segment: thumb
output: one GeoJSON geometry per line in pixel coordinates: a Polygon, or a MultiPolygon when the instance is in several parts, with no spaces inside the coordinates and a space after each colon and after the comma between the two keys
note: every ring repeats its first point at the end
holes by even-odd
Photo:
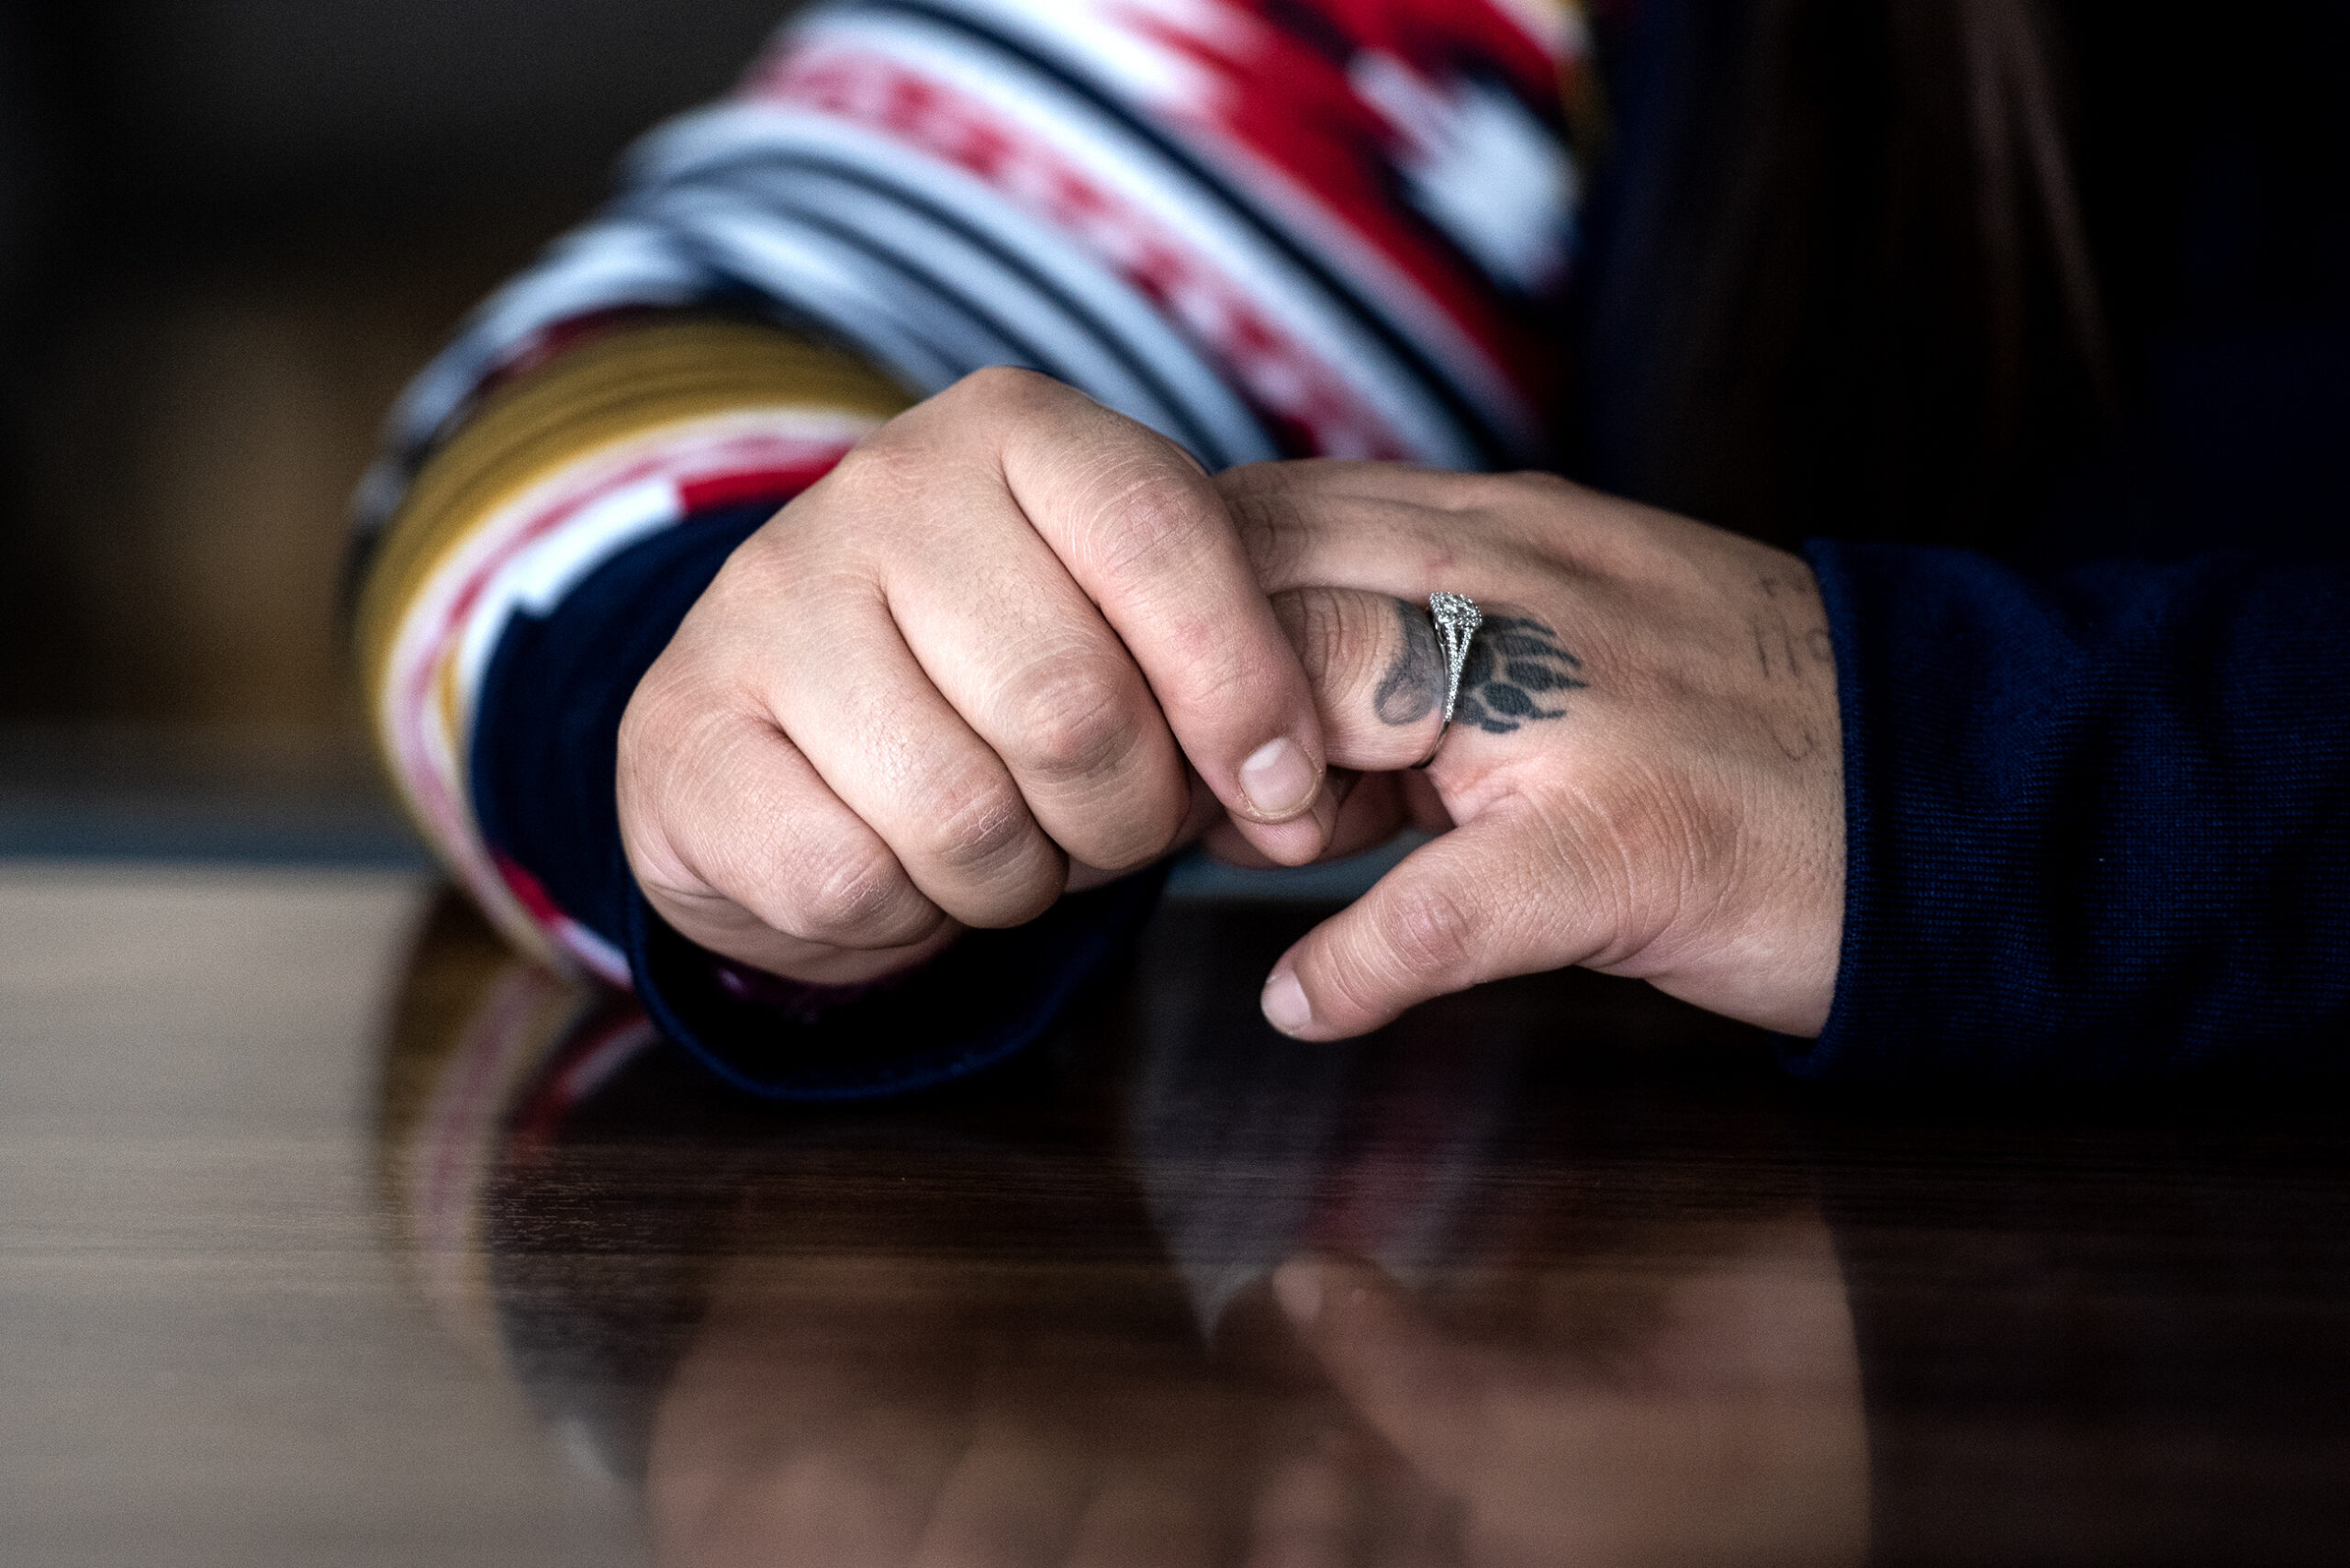
{"type": "Polygon", "coordinates": [[[1259,1002],[1268,1022],[1295,1038],[1320,1040],[1348,1038],[1380,1027],[1418,1002],[1490,980],[1579,963],[1597,949],[1601,939],[1592,928],[1593,901],[1522,805],[1506,801],[1415,851],[1347,908],[1307,933],[1274,965],[1259,1002]]]}
{"type": "Polygon", "coordinates": [[[1326,1258],[1301,1258],[1283,1263],[1272,1276],[1273,1294],[1298,1337],[1352,1409],[1421,1473],[1443,1487],[1459,1489],[1471,1478],[1489,1433],[1489,1392],[1495,1372],[1484,1356],[1452,1340],[1427,1318],[1383,1271],[1368,1264],[1326,1258]]]}

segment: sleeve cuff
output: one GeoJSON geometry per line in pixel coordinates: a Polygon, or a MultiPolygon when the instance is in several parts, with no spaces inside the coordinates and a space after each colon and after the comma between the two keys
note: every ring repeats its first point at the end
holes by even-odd
{"type": "Polygon", "coordinates": [[[728,1083],[766,1099],[808,1103],[852,1101],[902,1094],[947,1083],[1002,1062],[1040,1038],[1086,983],[1121,955],[1148,915],[1165,879],[1164,868],[1064,900],[1036,921],[1011,930],[969,932],[936,958],[895,980],[861,990],[828,1005],[783,1007],[726,983],[720,963],[666,924],[630,879],[624,937],[636,992],[658,1027],[728,1083]]]}

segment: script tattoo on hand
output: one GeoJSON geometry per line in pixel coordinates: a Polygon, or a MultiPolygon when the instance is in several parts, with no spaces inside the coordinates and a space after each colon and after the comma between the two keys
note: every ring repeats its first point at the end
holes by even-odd
{"type": "Polygon", "coordinates": [[[1754,580],[1762,600],[1750,616],[1748,625],[1761,674],[1767,680],[1798,679],[1810,668],[1834,669],[1832,640],[1817,589],[1807,584],[1766,575],[1754,580]]]}
{"type": "MultiPolygon", "coordinates": [[[[1764,681],[1778,685],[1798,685],[1824,678],[1832,684],[1835,666],[1833,643],[1817,587],[1810,583],[1765,575],[1754,579],[1761,599],[1747,620],[1757,666],[1764,681]]],[[[1803,762],[1819,753],[1821,744],[1817,731],[1808,722],[1774,722],[1772,734],[1783,755],[1791,762],[1803,762]]]]}
{"type": "MultiPolygon", "coordinates": [[[[1565,708],[1543,705],[1567,691],[1588,689],[1581,660],[1561,644],[1553,629],[1534,618],[1488,613],[1472,642],[1454,720],[1495,734],[1514,733],[1525,723],[1563,718],[1565,708]]],[[[1403,635],[1400,648],[1374,693],[1375,711],[1382,722],[1398,727],[1416,723],[1441,705],[1445,667],[1427,611],[1399,599],[1395,601],[1403,635]]]]}

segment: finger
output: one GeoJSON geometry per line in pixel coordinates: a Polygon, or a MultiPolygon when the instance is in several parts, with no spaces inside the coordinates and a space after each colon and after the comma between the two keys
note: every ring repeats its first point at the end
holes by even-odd
{"type": "Polygon", "coordinates": [[[792,1376],[778,1380],[775,1362],[763,1353],[712,1355],[706,1342],[690,1353],[655,1418],[647,1466],[646,1496],[657,1562],[722,1568],[779,1562],[816,1568],[857,1568],[906,1562],[963,1446],[962,1432],[918,1391],[893,1386],[860,1367],[816,1355],[790,1363],[792,1376]]]}
{"type": "Polygon", "coordinates": [[[932,1508],[932,1497],[948,1468],[948,1450],[934,1433],[892,1430],[891,1413],[876,1413],[866,1422],[867,1430],[844,1432],[828,1447],[794,1455],[768,1475],[756,1476],[726,1500],[723,1533],[701,1560],[729,1568],[755,1563],[786,1562],[814,1568],[890,1568],[910,1562],[932,1508]]]}
{"type": "Polygon", "coordinates": [[[1086,1509],[1066,1559],[1069,1568],[1208,1568],[1222,1558],[1224,1529],[1210,1514],[1215,1500],[1204,1476],[1114,1473],[1105,1478],[1086,1509]]]}
{"type": "Polygon", "coordinates": [[[993,559],[966,565],[926,554],[902,564],[884,583],[892,613],[912,653],[943,697],[1005,763],[1039,826],[1073,858],[1097,868],[1122,871],[1148,864],[1167,852],[1183,823],[1190,795],[1183,759],[1142,673],[1110,626],[1034,532],[1024,524],[1002,531],[993,559]]]}
{"type": "Polygon", "coordinates": [[[1325,759],[1322,737],[1304,675],[1277,623],[1216,487],[1179,446],[1068,390],[1033,378],[1003,387],[1006,396],[1041,400],[1040,416],[1014,425],[1003,454],[1003,476],[1019,505],[1133,653],[1192,766],[1262,850],[1285,863],[1309,861],[1323,846],[1328,823],[1303,824],[1320,791],[1325,759]]]}
{"type": "Polygon", "coordinates": [[[1246,1568],[1348,1568],[1360,1553],[1361,1509],[1354,1480],[1341,1456],[1326,1446],[1315,1451],[1292,1456],[1274,1468],[1259,1493],[1253,1510],[1246,1568]]]}
{"type": "Polygon", "coordinates": [[[1597,941],[1590,885],[1526,808],[1506,801],[1460,828],[1437,837],[1415,851],[1349,906],[1305,935],[1272,969],[1259,1001],[1268,1020],[1285,1033],[1304,1039],[1344,1039],[1379,1027],[1418,1002],[1505,976],[1535,972],[1585,961],[1597,941]]]}
{"type": "Polygon", "coordinates": [[[875,585],[862,579],[837,579],[829,585],[800,584],[801,613],[763,630],[775,655],[761,669],[760,694],[785,732],[835,795],[889,845],[912,882],[941,909],[968,925],[1001,928],[1034,919],[1059,897],[1066,880],[1067,859],[1037,824],[1002,760],[939,693],[902,640],[875,585]]]}
{"type": "Polygon", "coordinates": [[[1271,600],[1277,619],[1296,650],[1313,691],[1331,766],[1381,774],[1409,767],[1429,756],[1441,732],[1448,673],[1427,608],[1382,593],[1316,587],[1285,590],[1271,600]]]}
{"type": "Polygon", "coordinates": [[[1309,1257],[1284,1262],[1273,1274],[1272,1292],[1300,1338],[1357,1415],[1427,1479],[1445,1488],[1460,1488],[1472,1479],[1490,1428],[1490,1394],[1495,1372],[1480,1355],[1457,1344],[1430,1323],[1380,1270],[1358,1262],[1309,1257]]]}
{"type": "Polygon", "coordinates": [[[1339,496],[1453,510],[1464,495],[1476,496],[1475,484],[1489,479],[1502,485],[1524,480],[1527,475],[1489,475],[1388,461],[1328,458],[1307,458],[1251,463],[1225,469],[1214,476],[1220,489],[1231,496],[1245,497],[1267,494],[1312,494],[1339,496]]]}
{"type": "Polygon", "coordinates": [[[1519,506],[1494,506],[1472,531],[1459,529],[1450,520],[1487,493],[1486,486],[1528,483],[1528,477],[1466,475],[1371,464],[1305,462],[1250,465],[1219,475],[1215,481],[1261,587],[1270,596],[1312,585],[1391,592],[1421,603],[1435,590],[1465,591],[1462,584],[1506,571],[1512,538],[1509,520],[1522,509],[1522,498],[1494,494],[1497,503],[1515,498],[1519,506]]]}
{"type": "Polygon", "coordinates": [[[914,885],[885,842],[839,800],[768,717],[743,705],[703,699],[655,671],[633,698],[621,725],[617,785],[623,847],[633,873],[664,916],[696,943],[757,967],[811,980],[844,980],[845,975],[810,971],[829,950],[843,949],[887,956],[939,940],[950,925],[944,913],[914,885]]]}
{"type": "Polygon", "coordinates": [[[1436,783],[1425,770],[1393,776],[1402,801],[1405,825],[1430,835],[1449,832],[1458,825],[1436,783]]]}
{"type": "Polygon", "coordinates": [[[942,1486],[909,1568],[1046,1568],[1060,1562],[1082,1512],[1092,1479],[1091,1464],[1031,1433],[1008,1429],[980,1432],[942,1486]]]}
{"type": "MultiPolygon", "coordinates": [[[[1338,797],[1338,816],[1321,860],[1326,863],[1366,853],[1389,842],[1406,823],[1401,783],[1395,774],[1358,774],[1347,769],[1332,768],[1327,793],[1338,797]]],[[[1221,816],[1201,841],[1209,854],[1224,863],[1246,869],[1272,869],[1276,865],[1241,836],[1230,819],[1221,816]]]]}

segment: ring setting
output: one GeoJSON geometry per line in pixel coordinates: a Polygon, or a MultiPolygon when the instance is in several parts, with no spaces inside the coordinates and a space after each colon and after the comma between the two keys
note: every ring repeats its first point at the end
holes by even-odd
{"type": "Polygon", "coordinates": [[[1432,764],[1449,731],[1458,704],[1472,644],[1483,618],[1478,605],[1466,596],[1445,591],[1431,592],[1427,602],[1438,648],[1445,663],[1446,681],[1440,729],[1426,757],[1415,767],[1424,769],[1432,764]]]}

